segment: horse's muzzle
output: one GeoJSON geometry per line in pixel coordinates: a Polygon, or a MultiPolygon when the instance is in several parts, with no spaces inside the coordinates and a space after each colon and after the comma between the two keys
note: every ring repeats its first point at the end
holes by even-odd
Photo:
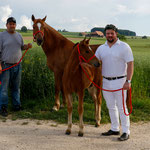
{"type": "Polygon", "coordinates": [[[96,63],[94,63],[95,68],[96,67],[100,67],[100,63],[98,62],[96,63]]]}
{"type": "Polygon", "coordinates": [[[37,39],[37,44],[38,46],[42,45],[43,40],[39,39],[37,39]]]}

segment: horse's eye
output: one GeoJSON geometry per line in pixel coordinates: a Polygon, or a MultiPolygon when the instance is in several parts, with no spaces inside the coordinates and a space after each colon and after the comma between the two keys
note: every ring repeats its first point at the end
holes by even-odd
{"type": "Polygon", "coordinates": [[[89,51],[86,51],[86,53],[89,53],[89,51]]]}

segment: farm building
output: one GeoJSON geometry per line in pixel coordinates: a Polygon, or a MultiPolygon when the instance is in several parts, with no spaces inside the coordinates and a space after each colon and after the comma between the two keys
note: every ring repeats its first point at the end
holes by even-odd
{"type": "Polygon", "coordinates": [[[104,37],[104,34],[100,31],[94,31],[96,32],[91,32],[91,33],[86,35],[86,36],[93,37],[104,37]]]}
{"type": "Polygon", "coordinates": [[[104,34],[100,31],[94,31],[96,32],[92,32],[91,31],[90,36],[100,37],[104,37],[104,34]]]}
{"type": "Polygon", "coordinates": [[[96,31],[94,32],[89,33],[83,32],[79,33],[80,36],[93,37],[104,37],[104,34],[100,31],[96,31]]]}
{"type": "Polygon", "coordinates": [[[83,32],[79,33],[79,36],[86,36],[88,34],[86,32],[83,32]]]}

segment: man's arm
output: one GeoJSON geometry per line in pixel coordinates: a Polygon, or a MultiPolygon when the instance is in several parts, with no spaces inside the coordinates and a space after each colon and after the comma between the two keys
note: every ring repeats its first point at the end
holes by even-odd
{"type": "MultiPolygon", "coordinates": [[[[132,61],[130,62],[128,62],[127,65],[127,80],[131,81],[132,79],[133,74],[134,70],[134,62],[132,61]]],[[[131,88],[131,83],[130,83],[126,81],[123,87],[123,89],[128,90],[131,88]]]]}

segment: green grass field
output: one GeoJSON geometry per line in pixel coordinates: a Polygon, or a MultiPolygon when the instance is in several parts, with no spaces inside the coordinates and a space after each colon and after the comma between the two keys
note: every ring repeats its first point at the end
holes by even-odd
{"type": "MultiPolygon", "coordinates": [[[[28,51],[22,63],[22,74],[21,95],[21,99],[24,110],[20,112],[16,113],[12,113],[12,119],[14,120],[18,118],[24,118],[45,119],[52,119],[59,122],[67,123],[67,109],[62,109],[57,112],[52,112],[50,111],[54,104],[54,77],[52,72],[48,68],[46,64],[46,57],[41,48],[34,43],[32,49],[28,51]]],[[[132,82],[132,97],[133,111],[131,115],[130,114],[131,121],[135,122],[140,121],[150,121],[150,79],[149,81],[150,73],[150,63],[149,59],[150,53],[150,39],[146,39],[136,38],[138,39],[127,38],[126,42],[130,45],[133,51],[135,63],[135,67],[134,74],[132,82]]],[[[84,101],[84,122],[91,124],[95,124],[94,117],[94,104],[91,98],[86,90],[84,101]]],[[[108,111],[106,107],[105,101],[103,99],[102,108],[102,123],[107,123],[110,121],[109,118],[108,111]]],[[[77,106],[78,104],[76,95],[74,95],[73,116],[73,122],[78,122],[78,117],[77,106]]],[[[92,38],[90,44],[102,44],[105,42],[105,38],[92,38]]],[[[69,37],[78,38],[72,42],[76,42],[75,43],[79,41],[79,36],[72,34],[66,35],[63,36],[69,37]]],[[[31,33],[24,33],[23,36],[33,35],[31,33]]],[[[26,40],[25,43],[32,42],[26,40]]],[[[10,103],[9,109],[11,109],[11,105],[10,103]]]]}

